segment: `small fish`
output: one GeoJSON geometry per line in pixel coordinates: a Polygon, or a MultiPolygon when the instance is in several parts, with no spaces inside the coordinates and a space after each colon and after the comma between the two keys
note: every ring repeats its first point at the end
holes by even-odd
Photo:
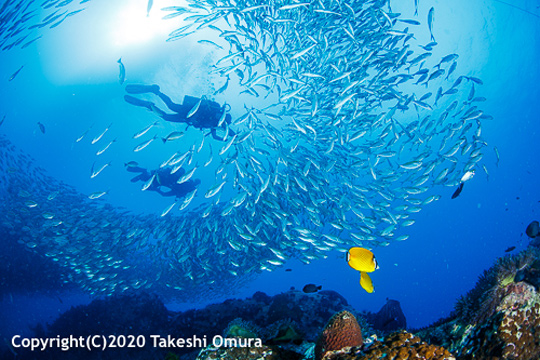
{"type": "Polygon", "coordinates": [[[377,261],[374,255],[371,251],[364,248],[358,247],[353,247],[348,250],[346,259],[349,266],[358,271],[365,272],[372,272],[379,268],[377,261]]]}
{"type": "Polygon", "coordinates": [[[90,128],[88,129],[78,137],[78,138],[74,141],[78,143],[79,142],[83,139],[90,129],[90,128]]]}
{"type": "Polygon", "coordinates": [[[153,0],[148,0],[147,9],[147,17],[148,17],[151,10],[153,6],[153,0]]]}
{"type": "Polygon", "coordinates": [[[222,183],[212,186],[205,194],[205,198],[209,198],[214,196],[215,195],[222,189],[226,182],[227,181],[223,181],[222,183]]]}
{"type": "Polygon", "coordinates": [[[119,65],[119,82],[121,86],[125,81],[125,67],[120,58],[117,62],[119,65]]]}
{"type": "Polygon", "coordinates": [[[112,122],[102,133],[94,138],[91,143],[92,145],[96,143],[102,138],[112,125],[112,122]]]}
{"type": "Polygon", "coordinates": [[[169,141],[173,141],[179,139],[184,136],[185,133],[180,131],[176,131],[172,132],[164,138],[162,138],[163,143],[165,143],[169,141]]]}
{"type": "Polygon", "coordinates": [[[528,237],[533,238],[538,237],[540,233],[540,223],[537,221],[533,221],[527,226],[526,231],[526,233],[528,237]]]}
{"type": "Polygon", "coordinates": [[[203,99],[199,99],[199,100],[196,104],[188,113],[186,117],[187,118],[189,118],[193,116],[198,110],[201,104],[202,100],[203,99]]]}
{"type": "Polygon", "coordinates": [[[59,191],[56,191],[52,192],[52,193],[48,195],[47,200],[52,201],[50,200],[54,200],[59,193],[59,191]]]}
{"type": "Polygon", "coordinates": [[[374,291],[374,287],[371,279],[369,275],[365,272],[361,272],[360,283],[361,286],[365,291],[369,293],[373,293],[374,291]]]}
{"type": "Polygon", "coordinates": [[[38,206],[38,205],[35,201],[31,200],[27,200],[25,203],[26,206],[30,208],[33,208],[38,206]]]}
{"type": "Polygon", "coordinates": [[[495,145],[494,150],[496,157],[496,166],[498,167],[500,159],[498,148],[495,145]]]}
{"type": "Polygon", "coordinates": [[[46,130],[44,125],[42,123],[38,122],[37,124],[38,124],[40,130],[44,135],[46,131],[46,130]]]}
{"type": "Polygon", "coordinates": [[[99,169],[94,171],[94,169],[95,161],[93,165],[92,164],[91,177],[92,179],[96,177],[106,168],[111,164],[110,162],[105,164],[100,168],[99,169]]]}
{"type": "Polygon", "coordinates": [[[418,16],[418,10],[419,0],[414,0],[415,10],[414,16],[418,16]]]}
{"type": "Polygon", "coordinates": [[[154,123],[150,125],[133,135],[133,138],[136,139],[144,135],[153,127],[158,124],[158,121],[155,121],[154,123]]]}
{"type": "Polygon", "coordinates": [[[42,217],[45,219],[51,220],[53,219],[55,215],[54,214],[49,212],[46,212],[42,214],[42,217]]]}
{"type": "Polygon", "coordinates": [[[11,81],[15,79],[15,78],[23,68],[24,66],[23,64],[17,71],[13,73],[9,79],[9,81],[11,81]]]}
{"type": "Polygon", "coordinates": [[[454,199],[458,197],[461,193],[463,189],[464,183],[462,183],[464,182],[460,183],[458,187],[453,194],[451,198],[452,199],[454,199]]]}
{"type": "Polygon", "coordinates": [[[145,148],[158,137],[157,136],[156,134],[154,137],[136,146],[133,151],[136,152],[138,152],[144,149],[145,148]]]}
{"type": "Polygon", "coordinates": [[[143,186],[141,190],[142,191],[144,191],[148,189],[152,184],[156,177],[155,173],[143,186]]]}
{"type": "Polygon", "coordinates": [[[420,25],[421,23],[419,21],[410,19],[398,19],[398,21],[408,24],[413,25],[420,25]]]}
{"type": "Polygon", "coordinates": [[[224,85],[220,88],[214,92],[214,95],[220,94],[224,92],[227,88],[229,83],[230,78],[227,74],[227,79],[224,85]]]}
{"type": "Polygon", "coordinates": [[[6,116],[5,114],[0,122],[0,126],[4,123],[6,116]]]}
{"type": "Polygon", "coordinates": [[[468,171],[462,176],[461,181],[463,183],[471,179],[475,174],[475,172],[473,171],[468,171]]]}
{"type": "Polygon", "coordinates": [[[179,210],[180,211],[184,210],[190,203],[195,196],[196,193],[198,189],[196,189],[190,193],[184,200],[182,204],[180,205],[179,210]]]}
{"type": "Polygon", "coordinates": [[[318,286],[314,284],[306,284],[303,288],[303,290],[301,290],[305,293],[315,293],[323,288],[322,287],[321,285],[318,286]]]}
{"type": "Polygon", "coordinates": [[[508,247],[505,251],[506,253],[507,251],[507,253],[512,251],[516,249],[516,247],[514,246],[510,246],[512,247],[508,247]]]}
{"type": "Polygon", "coordinates": [[[102,197],[103,196],[107,194],[107,191],[97,191],[99,192],[95,192],[89,195],[88,197],[93,200],[93,199],[97,199],[102,197]]]}
{"type": "Polygon", "coordinates": [[[191,171],[187,173],[177,180],[177,183],[180,184],[181,184],[187,181],[192,177],[194,173],[197,169],[197,167],[194,167],[191,171]]]}
{"type": "Polygon", "coordinates": [[[173,203],[165,209],[163,211],[161,215],[161,217],[163,217],[167,215],[174,207],[177,203],[175,202],[173,203]]]}
{"type": "Polygon", "coordinates": [[[113,140],[102,149],[96,152],[97,157],[98,156],[102,154],[115,142],[116,142],[116,139],[113,140]]]}
{"type": "Polygon", "coordinates": [[[124,164],[124,166],[128,168],[133,167],[137,167],[139,164],[135,161],[130,161],[124,164]]]}
{"type": "Polygon", "coordinates": [[[199,43],[204,44],[209,44],[214,46],[220,49],[223,49],[223,47],[219,45],[212,41],[203,39],[203,40],[196,41],[199,43]]]}
{"type": "Polygon", "coordinates": [[[457,66],[457,61],[454,61],[451,65],[448,72],[446,78],[444,79],[448,80],[448,77],[456,70],[457,66]]]}
{"type": "Polygon", "coordinates": [[[434,7],[431,7],[428,14],[428,26],[431,36],[431,41],[435,41],[435,39],[433,35],[433,30],[434,12],[434,7]]]}

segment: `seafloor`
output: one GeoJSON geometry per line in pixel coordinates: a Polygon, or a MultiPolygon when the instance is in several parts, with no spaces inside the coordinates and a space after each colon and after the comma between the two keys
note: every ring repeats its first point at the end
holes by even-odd
{"type": "Polygon", "coordinates": [[[107,335],[138,334],[150,339],[152,335],[188,339],[206,337],[208,346],[191,348],[156,347],[148,340],[144,348],[121,348],[90,352],[86,349],[50,350],[38,353],[18,350],[15,356],[12,350],[0,354],[2,359],[184,359],[265,359],[269,360],[320,359],[520,359],[540,359],[540,297],[538,291],[540,284],[540,239],[536,239],[521,253],[503,257],[481,275],[475,287],[458,300],[451,315],[424,329],[406,329],[406,320],[397,301],[391,300],[377,313],[359,313],[348,304],[345,298],[333,291],[323,291],[307,294],[294,289],[271,297],[260,291],[245,299],[233,299],[201,309],[182,312],[168,311],[159,297],[149,294],[130,294],[95,300],[88,305],[74,307],[63,314],[52,324],[35,326],[34,331],[36,337],[107,335]],[[237,347],[213,346],[212,339],[216,336],[236,339],[237,347]],[[261,339],[259,343],[247,339],[261,339]]]}

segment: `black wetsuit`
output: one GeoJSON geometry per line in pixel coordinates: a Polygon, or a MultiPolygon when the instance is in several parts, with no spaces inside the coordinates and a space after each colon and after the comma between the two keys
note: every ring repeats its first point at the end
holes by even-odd
{"type": "Polygon", "coordinates": [[[176,182],[185,174],[185,170],[181,168],[173,174],[170,173],[171,169],[166,167],[151,171],[152,172],[140,167],[127,167],[127,171],[132,172],[138,172],[138,175],[131,179],[131,182],[136,182],[141,181],[145,182],[150,180],[153,175],[157,176],[146,190],[150,191],[154,191],[165,197],[175,196],[178,198],[182,198],[191,192],[195,190],[200,183],[200,179],[189,180],[179,184],[176,182]],[[163,191],[162,187],[167,188],[169,191],[163,191]]]}
{"type": "Polygon", "coordinates": [[[169,114],[156,107],[154,103],[136,98],[129,95],[124,96],[126,102],[134,105],[148,108],[150,110],[157,112],[160,117],[167,121],[174,122],[185,123],[199,129],[211,129],[211,133],[214,139],[224,141],[224,137],[217,134],[218,129],[222,130],[230,136],[234,136],[235,132],[231,129],[226,129],[232,120],[230,114],[226,114],[222,126],[218,127],[219,121],[226,110],[215,101],[204,99],[186,95],[182,104],[177,104],[172,101],[170,97],[160,91],[158,85],[127,85],[126,91],[133,94],[148,93],[150,92],[156,94],[174,114],[169,114]],[[196,106],[199,101],[201,101],[198,109],[189,118],[188,116],[192,109],[196,106]]]}

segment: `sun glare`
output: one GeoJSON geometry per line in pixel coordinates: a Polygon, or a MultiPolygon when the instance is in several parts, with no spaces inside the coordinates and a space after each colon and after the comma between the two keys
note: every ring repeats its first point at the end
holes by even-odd
{"type": "Polygon", "coordinates": [[[157,6],[159,2],[157,0],[147,17],[147,2],[144,0],[142,1],[133,1],[119,9],[118,15],[111,38],[115,47],[124,47],[136,45],[141,45],[153,39],[158,36],[166,37],[170,30],[172,23],[162,19],[163,14],[157,6]]]}

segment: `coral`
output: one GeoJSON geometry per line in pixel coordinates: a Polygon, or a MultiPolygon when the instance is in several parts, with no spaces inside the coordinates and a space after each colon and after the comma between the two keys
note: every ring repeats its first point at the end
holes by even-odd
{"type": "Polygon", "coordinates": [[[230,322],[224,332],[224,337],[232,337],[253,338],[261,338],[261,331],[258,327],[247,321],[237,318],[230,322]]]}
{"type": "Polygon", "coordinates": [[[271,325],[267,328],[266,335],[266,342],[270,344],[275,344],[290,343],[299,344],[302,342],[303,338],[302,334],[298,330],[298,325],[293,321],[289,319],[279,321],[271,325]]]}
{"type": "Polygon", "coordinates": [[[302,355],[293,351],[282,349],[276,346],[268,346],[264,345],[260,347],[230,347],[226,348],[222,347],[217,348],[211,347],[207,347],[201,351],[196,360],[252,360],[298,360],[302,359],[302,355]]]}
{"type": "Polygon", "coordinates": [[[363,339],[360,327],[354,315],[348,311],[344,310],[334,315],[329,321],[318,339],[315,350],[316,360],[322,359],[327,351],[341,350],[346,347],[361,347],[363,344],[363,339]]]}
{"type": "Polygon", "coordinates": [[[323,360],[368,360],[383,359],[394,360],[417,359],[448,360],[455,358],[449,351],[442,347],[428,344],[422,341],[417,337],[405,331],[401,331],[393,333],[386,337],[384,341],[376,341],[366,350],[362,352],[355,348],[339,351],[328,352],[323,358],[323,360]]]}
{"type": "Polygon", "coordinates": [[[502,298],[508,294],[509,288],[518,277],[527,279],[528,277],[537,278],[537,276],[528,276],[532,272],[537,273],[538,271],[535,266],[540,254],[540,249],[530,247],[518,254],[499,258],[493,266],[482,274],[475,287],[464,296],[459,299],[455,307],[456,315],[463,319],[473,319],[473,323],[480,323],[484,321],[494,314],[498,305],[502,298]]]}
{"type": "Polygon", "coordinates": [[[537,290],[540,280],[540,249],[531,246],[519,254],[502,258],[481,276],[475,288],[459,300],[454,314],[446,321],[418,332],[423,338],[443,346],[455,353],[459,360],[480,359],[516,359],[531,360],[540,358],[540,295],[537,290]]]}
{"type": "Polygon", "coordinates": [[[532,285],[522,282],[510,285],[507,293],[499,303],[496,309],[496,313],[480,325],[469,325],[456,349],[459,359],[465,360],[483,358],[494,358],[528,360],[538,359],[540,355],[540,310],[540,296],[532,285]]]}
{"type": "Polygon", "coordinates": [[[167,353],[164,360],[179,360],[179,359],[178,355],[175,354],[171,352],[167,353]]]}

